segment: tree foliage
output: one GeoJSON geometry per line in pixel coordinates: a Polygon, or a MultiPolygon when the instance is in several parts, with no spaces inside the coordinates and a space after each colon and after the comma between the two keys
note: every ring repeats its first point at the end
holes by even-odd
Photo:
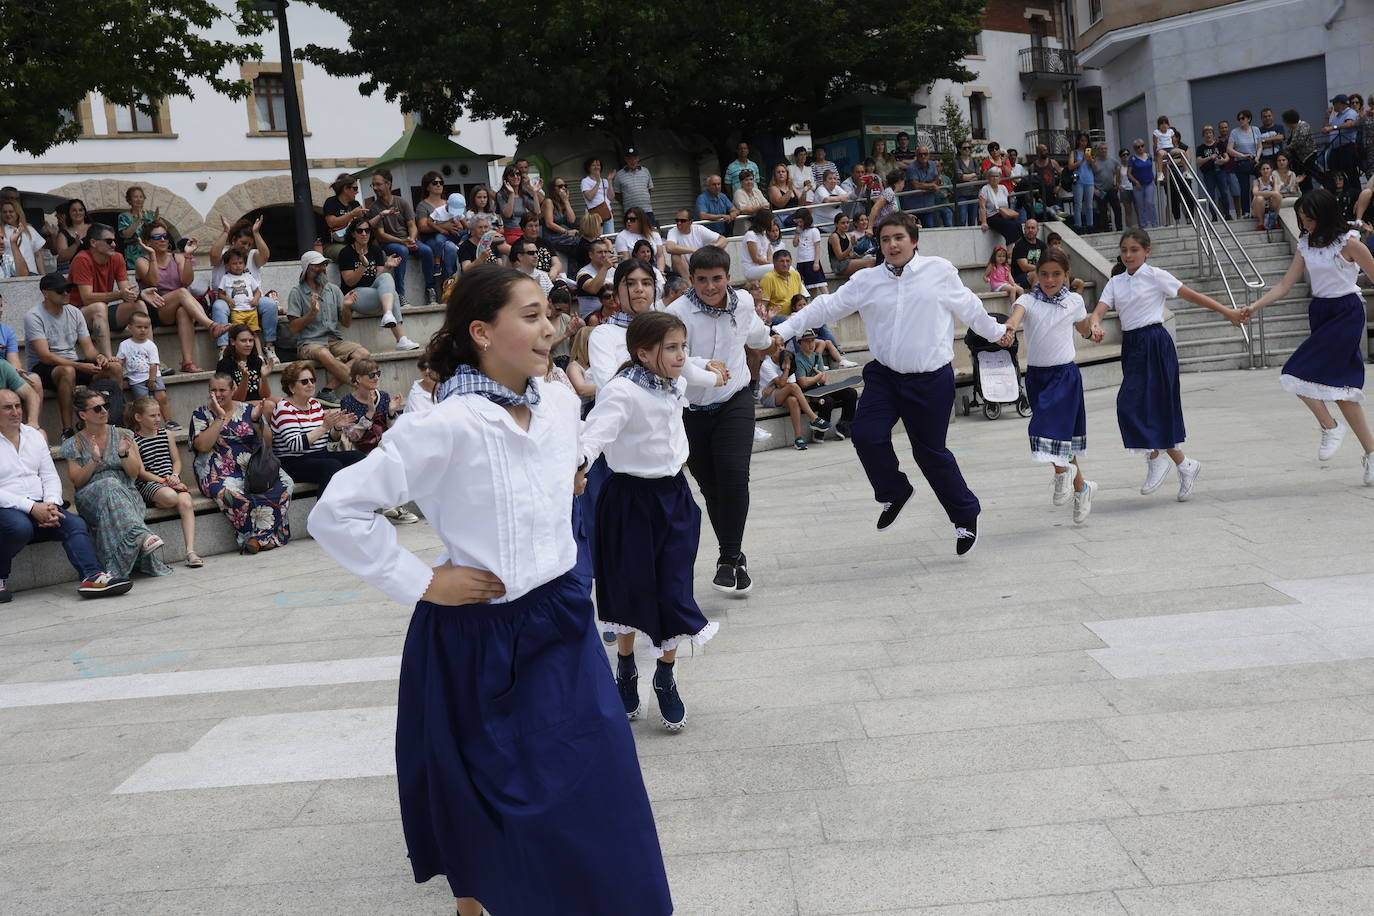
{"type": "Polygon", "coordinates": [[[940,153],[946,174],[953,174],[955,161],[959,145],[964,142],[971,141],[971,129],[968,121],[965,117],[963,108],[955,99],[951,93],[946,93],[941,104],[942,130],[940,153]]]}
{"type": "Polygon", "coordinates": [[[860,90],[902,96],[938,78],[970,79],[958,60],[971,51],[984,7],[984,0],[921,0],[917,3],[859,4],[844,0],[794,0],[771,11],[767,6],[708,0],[683,0],[673,3],[626,3],[621,0],[510,0],[502,3],[465,0],[430,0],[405,10],[405,33],[425,39],[397,46],[394,0],[309,0],[351,24],[350,47],[342,50],[309,45],[299,55],[338,77],[358,77],[364,95],[379,91],[429,124],[448,124],[461,115],[502,120],[518,140],[564,128],[600,128],[627,145],[639,128],[653,126],[706,135],[722,150],[731,138],[756,129],[783,133],[831,100],[860,90]]]}
{"type": "Polygon", "coordinates": [[[236,8],[230,13],[211,0],[107,0],[62,3],[57,0],[0,0],[0,110],[0,148],[11,142],[17,149],[36,155],[79,136],[82,125],[71,117],[89,91],[96,90],[117,106],[135,105],[154,115],[158,98],[193,95],[188,82],[194,78],[206,80],[216,91],[241,99],[252,88],[244,81],[220,76],[228,65],[262,58],[261,46],[249,42],[209,40],[202,33],[218,21],[233,21],[240,36],[256,36],[271,22],[253,11],[253,0],[235,0],[236,8]]]}

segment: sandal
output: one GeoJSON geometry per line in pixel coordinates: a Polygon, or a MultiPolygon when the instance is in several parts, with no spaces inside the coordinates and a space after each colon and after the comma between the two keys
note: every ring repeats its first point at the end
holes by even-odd
{"type": "Polygon", "coordinates": [[[164,545],[164,541],[157,534],[149,534],[141,543],[139,552],[143,555],[148,555],[153,553],[164,545]]]}
{"type": "Polygon", "coordinates": [[[190,568],[199,568],[203,567],[204,563],[203,559],[194,551],[188,551],[186,558],[186,566],[190,568]]]}
{"type": "Polygon", "coordinates": [[[201,372],[206,371],[192,363],[194,362],[183,361],[180,365],[180,371],[188,373],[201,372]]]}
{"type": "Polygon", "coordinates": [[[258,553],[262,546],[257,538],[250,538],[245,541],[240,550],[240,554],[254,555],[258,553]]]}

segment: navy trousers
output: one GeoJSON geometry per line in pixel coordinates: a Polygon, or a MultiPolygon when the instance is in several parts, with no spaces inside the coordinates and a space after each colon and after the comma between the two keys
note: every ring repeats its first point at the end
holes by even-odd
{"type": "Polygon", "coordinates": [[[717,539],[721,559],[734,559],[740,555],[750,499],[749,478],[754,432],[754,400],[748,387],[744,387],[717,409],[705,411],[685,410],[683,420],[690,450],[687,466],[702,492],[710,521],[717,539]]]}
{"type": "Polygon", "coordinates": [[[852,426],[852,437],[857,454],[880,504],[899,500],[912,489],[908,476],[900,470],[892,441],[892,430],[900,419],[912,445],[914,460],[953,524],[959,525],[974,521],[980,513],[980,502],[967,486],[954,456],[945,445],[955,391],[952,365],[925,373],[900,373],[872,360],[863,369],[865,385],[852,426]]]}
{"type": "Polygon", "coordinates": [[[102,572],[86,523],[80,516],[67,512],[56,527],[39,527],[28,514],[17,509],[0,508],[0,580],[10,577],[12,560],[29,543],[60,540],[70,563],[84,579],[92,578],[102,572]]]}

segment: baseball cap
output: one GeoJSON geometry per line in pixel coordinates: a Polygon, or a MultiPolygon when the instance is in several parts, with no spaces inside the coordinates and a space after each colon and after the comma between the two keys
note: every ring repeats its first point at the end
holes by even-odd
{"type": "Polygon", "coordinates": [[[811,328],[803,330],[799,336],[799,339],[813,339],[817,337],[817,333],[815,329],[811,328]]]}
{"type": "Polygon", "coordinates": [[[39,285],[40,291],[50,291],[66,292],[73,288],[74,284],[65,277],[58,273],[49,273],[42,277],[39,285]]]}
{"type": "Polygon", "coordinates": [[[1341,93],[1335,96],[1330,100],[1332,104],[1349,104],[1349,98],[1347,94],[1341,93]]]}
{"type": "Polygon", "coordinates": [[[632,146],[625,149],[625,156],[639,155],[638,150],[632,146]]]}
{"type": "Polygon", "coordinates": [[[451,216],[460,216],[467,208],[467,204],[465,196],[461,193],[456,192],[449,195],[447,202],[447,207],[451,216]]]}

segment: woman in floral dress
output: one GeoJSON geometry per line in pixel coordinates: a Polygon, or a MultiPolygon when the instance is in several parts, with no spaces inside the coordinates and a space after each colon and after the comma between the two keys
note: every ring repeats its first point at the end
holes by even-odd
{"type": "Polygon", "coordinates": [[[91,530],[98,559],[105,570],[116,577],[127,577],[134,570],[153,576],[165,575],[173,571],[154,554],[164,542],[145,525],[145,505],[133,483],[143,466],[131,432],[109,423],[107,400],[102,392],[80,386],[72,395],[78,419],[78,433],[61,444],[60,456],[68,461],[68,476],[74,486],[76,509],[91,530]]]}
{"type": "Polygon", "coordinates": [[[237,540],[243,552],[252,553],[285,545],[290,537],[288,513],[293,480],[282,470],[276,484],[263,494],[248,493],[245,479],[249,460],[259,441],[258,428],[261,406],[233,400],[233,379],[226,374],[216,373],[209,382],[210,402],[193,412],[190,432],[192,447],[195,453],[194,469],[202,494],[216,501],[236,531],[237,540]]]}

